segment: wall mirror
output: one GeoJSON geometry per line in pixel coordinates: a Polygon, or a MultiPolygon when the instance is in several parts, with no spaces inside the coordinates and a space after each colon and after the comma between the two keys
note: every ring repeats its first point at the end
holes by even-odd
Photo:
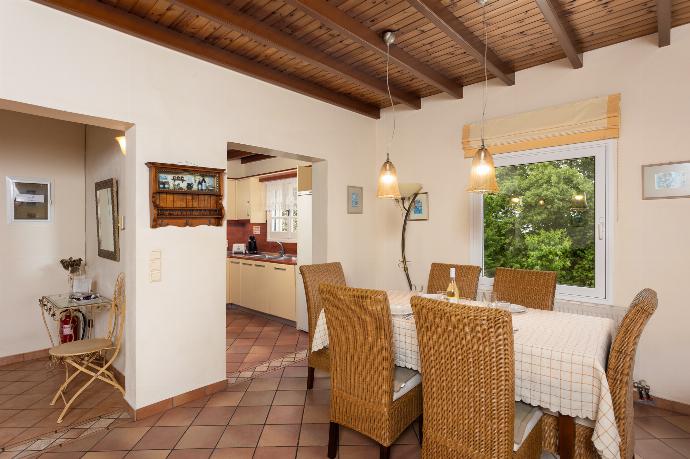
{"type": "Polygon", "coordinates": [[[95,183],[95,192],[98,250],[98,256],[119,262],[120,256],[119,237],[118,196],[117,183],[116,179],[108,179],[95,183]]]}

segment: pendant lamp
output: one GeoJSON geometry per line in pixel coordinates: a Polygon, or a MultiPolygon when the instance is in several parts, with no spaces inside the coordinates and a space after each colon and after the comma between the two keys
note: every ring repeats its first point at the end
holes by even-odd
{"type": "Polygon", "coordinates": [[[390,90],[389,79],[389,68],[390,46],[395,40],[395,34],[391,31],[386,31],[382,37],[387,46],[386,69],[386,84],[392,110],[393,126],[391,138],[386,148],[386,160],[381,167],[378,180],[377,197],[380,198],[399,199],[401,195],[399,187],[396,168],[390,160],[389,151],[395,135],[396,122],[395,117],[395,109],[390,90]]]}
{"type": "Polygon", "coordinates": [[[485,117],[487,101],[487,90],[488,83],[487,60],[488,40],[486,18],[486,6],[487,0],[478,0],[482,8],[483,14],[484,42],[485,46],[483,63],[484,67],[483,106],[481,121],[481,145],[473,157],[470,174],[470,183],[467,191],[477,193],[497,193],[499,190],[496,178],[496,172],[494,162],[491,154],[485,145],[484,131],[485,117]]]}

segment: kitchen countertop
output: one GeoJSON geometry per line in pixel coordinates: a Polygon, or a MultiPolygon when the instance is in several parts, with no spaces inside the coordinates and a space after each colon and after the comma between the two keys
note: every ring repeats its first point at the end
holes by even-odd
{"type": "MultiPolygon", "coordinates": [[[[292,265],[296,265],[297,261],[296,257],[289,259],[285,259],[281,260],[277,259],[270,259],[260,258],[238,254],[234,254],[230,251],[227,251],[227,257],[230,258],[249,260],[256,262],[262,262],[279,264],[292,265]]],[[[273,256],[278,254],[266,253],[273,256]]]]}

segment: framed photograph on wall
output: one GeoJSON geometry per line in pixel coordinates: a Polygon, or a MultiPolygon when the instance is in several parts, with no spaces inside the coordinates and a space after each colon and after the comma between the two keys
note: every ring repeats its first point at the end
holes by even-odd
{"type": "Polygon", "coordinates": [[[363,214],[363,187],[353,186],[347,186],[347,214],[363,214]]]}
{"type": "Polygon", "coordinates": [[[646,200],[676,198],[686,198],[690,197],[690,161],[680,162],[666,163],[642,165],[642,198],[646,200]]]}
{"type": "Polygon", "coordinates": [[[48,222],[52,221],[52,185],[49,179],[6,177],[7,193],[7,200],[6,204],[8,223],[21,222],[48,222]]]}
{"type": "Polygon", "coordinates": [[[409,221],[421,221],[429,219],[429,201],[428,192],[418,194],[413,203],[411,203],[411,208],[409,216],[409,221]]]}

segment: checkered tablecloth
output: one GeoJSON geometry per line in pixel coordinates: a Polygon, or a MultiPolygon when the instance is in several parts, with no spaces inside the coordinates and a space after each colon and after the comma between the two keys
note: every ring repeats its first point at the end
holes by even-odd
{"type": "MultiPolygon", "coordinates": [[[[615,331],[615,322],[610,319],[551,311],[529,309],[526,313],[513,315],[514,338],[516,386],[515,391],[516,400],[566,415],[594,422],[593,443],[603,458],[618,459],[620,439],[614,415],[611,396],[605,372],[609,350],[615,331]]],[[[392,319],[395,365],[420,370],[415,321],[413,317],[393,315],[392,319]]],[[[328,338],[325,316],[322,310],[318,320],[312,344],[312,352],[328,346],[328,338]]],[[[408,292],[388,292],[391,307],[409,303],[412,294],[408,292]]]]}

